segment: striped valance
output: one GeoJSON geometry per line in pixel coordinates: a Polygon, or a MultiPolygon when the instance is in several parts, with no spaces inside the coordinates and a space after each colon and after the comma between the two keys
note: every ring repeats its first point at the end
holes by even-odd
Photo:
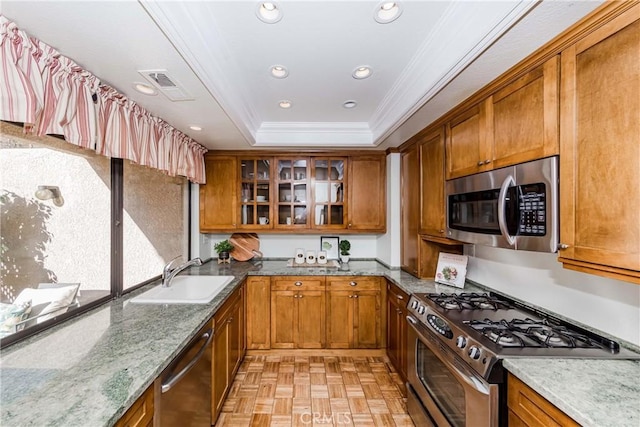
{"type": "Polygon", "coordinates": [[[24,123],[25,132],[41,136],[47,134],[63,135],[67,142],[93,150],[105,156],[126,159],[139,164],[159,169],[172,176],[181,175],[196,183],[205,183],[204,157],[207,149],[160,118],[152,116],[148,111],[111,87],[100,83],[97,77],[40,40],[30,37],[4,16],[0,15],[0,120],[24,123]]]}

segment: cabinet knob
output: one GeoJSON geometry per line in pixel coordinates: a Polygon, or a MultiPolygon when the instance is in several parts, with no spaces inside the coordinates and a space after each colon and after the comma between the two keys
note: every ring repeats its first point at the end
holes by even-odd
{"type": "Polygon", "coordinates": [[[348,226],[350,229],[352,227],[352,223],[349,223],[348,226]]]}
{"type": "Polygon", "coordinates": [[[481,160],[477,162],[477,166],[481,166],[485,163],[481,160]]]}
{"type": "Polygon", "coordinates": [[[303,283],[301,281],[297,281],[293,284],[296,286],[302,286],[303,283]]]}
{"type": "Polygon", "coordinates": [[[353,298],[353,295],[349,295],[349,298],[353,298]]]}
{"type": "Polygon", "coordinates": [[[348,284],[351,286],[357,286],[357,282],[356,281],[352,281],[348,284]]]}
{"type": "Polygon", "coordinates": [[[559,243],[561,244],[558,244],[558,250],[562,250],[570,248],[568,244],[559,243]]]}
{"type": "Polygon", "coordinates": [[[484,161],[485,166],[486,165],[491,163],[491,161],[492,160],[488,159],[484,161]]]}
{"type": "Polygon", "coordinates": [[[353,295],[353,298],[358,298],[358,295],[353,295]]]}
{"type": "Polygon", "coordinates": [[[444,229],[440,229],[439,232],[440,234],[444,234],[445,230],[444,229]]]}
{"type": "Polygon", "coordinates": [[[396,295],[397,299],[402,300],[404,299],[403,296],[399,295],[396,295]]]}
{"type": "Polygon", "coordinates": [[[303,298],[303,295],[298,294],[298,298],[303,298]]]}

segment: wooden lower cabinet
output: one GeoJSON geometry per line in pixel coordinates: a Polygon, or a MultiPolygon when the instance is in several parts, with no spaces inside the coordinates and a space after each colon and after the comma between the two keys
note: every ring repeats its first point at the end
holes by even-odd
{"type": "Polygon", "coordinates": [[[407,331],[408,325],[405,318],[407,314],[406,306],[408,302],[409,296],[394,284],[387,281],[387,355],[396,369],[406,381],[407,374],[407,350],[408,346],[407,335],[407,331]]]}
{"type": "Polygon", "coordinates": [[[511,427],[540,427],[547,426],[576,427],[580,425],[525,384],[514,375],[508,374],[508,425],[511,427]]]}
{"type": "Polygon", "coordinates": [[[383,293],[381,283],[382,279],[378,277],[327,277],[327,291],[329,300],[327,306],[327,348],[379,348],[383,346],[383,338],[381,326],[384,322],[381,307],[383,299],[383,293]]]}
{"type": "Polygon", "coordinates": [[[212,365],[212,425],[222,409],[222,405],[244,356],[245,350],[244,293],[244,285],[233,293],[227,301],[214,316],[213,358],[212,365]]]}
{"type": "Polygon", "coordinates": [[[271,345],[271,336],[270,332],[271,314],[270,304],[271,300],[271,281],[269,276],[252,276],[247,278],[246,289],[246,307],[247,305],[246,320],[247,349],[254,350],[260,350],[269,349],[271,345]]]}
{"type": "Polygon", "coordinates": [[[115,424],[115,427],[149,427],[153,426],[154,418],[154,388],[152,384],[142,395],[115,424]]]}
{"type": "Polygon", "coordinates": [[[292,349],[297,348],[304,349],[325,348],[326,343],[325,324],[326,297],[324,276],[311,276],[307,277],[289,276],[276,276],[271,278],[271,349],[292,349]]]}

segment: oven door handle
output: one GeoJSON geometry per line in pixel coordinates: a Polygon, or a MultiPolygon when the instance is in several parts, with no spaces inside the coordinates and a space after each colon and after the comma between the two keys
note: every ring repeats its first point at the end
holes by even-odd
{"type": "MultiPolygon", "coordinates": [[[[450,362],[447,357],[439,357],[440,361],[445,364],[452,374],[463,381],[475,390],[485,395],[490,395],[490,390],[486,385],[475,377],[472,373],[462,367],[450,362]]],[[[417,335],[425,345],[427,345],[434,354],[440,355],[440,352],[435,351],[427,342],[428,340],[422,338],[425,333],[431,333],[427,331],[422,332],[418,328],[422,329],[422,327],[416,319],[411,316],[407,315],[406,318],[410,325],[415,331],[417,335]]]]}
{"type": "Polygon", "coordinates": [[[507,191],[510,186],[515,186],[515,180],[511,174],[509,174],[502,183],[498,199],[498,222],[501,234],[507,241],[510,246],[514,245],[516,241],[516,237],[510,235],[507,227],[505,215],[506,203],[506,195],[507,191]]]}

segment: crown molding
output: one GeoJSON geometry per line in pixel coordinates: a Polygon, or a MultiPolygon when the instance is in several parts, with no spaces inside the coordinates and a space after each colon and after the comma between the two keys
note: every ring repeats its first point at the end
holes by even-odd
{"type": "Polygon", "coordinates": [[[458,2],[452,3],[419,49],[414,57],[379,105],[370,121],[374,143],[377,146],[420,108],[436,95],[452,80],[534,7],[540,2],[528,0],[519,2],[515,5],[509,2],[499,2],[494,5],[504,9],[498,19],[490,19],[496,12],[487,9],[486,2],[458,2]],[[442,45],[441,40],[457,40],[457,45],[442,45]],[[465,28],[465,37],[457,37],[461,28],[465,28]]]}
{"type": "Polygon", "coordinates": [[[361,122],[263,122],[256,134],[256,142],[253,146],[306,146],[340,147],[347,146],[374,147],[371,132],[367,123],[361,122]]]}
{"type": "Polygon", "coordinates": [[[211,95],[227,114],[249,144],[255,143],[256,130],[260,121],[248,94],[243,86],[229,80],[223,70],[228,67],[238,68],[233,62],[231,52],[210,20],[214,13],[207,10],[208,6],[206,2],[159,2],[151,0],[139,0],[140,3],[202,82],[211,95]],[[193,13],[197,4],[201,7],[201,13],[193,13]],[[185,32],[184,28],[190,28],[191,32],[185,32]]]}

